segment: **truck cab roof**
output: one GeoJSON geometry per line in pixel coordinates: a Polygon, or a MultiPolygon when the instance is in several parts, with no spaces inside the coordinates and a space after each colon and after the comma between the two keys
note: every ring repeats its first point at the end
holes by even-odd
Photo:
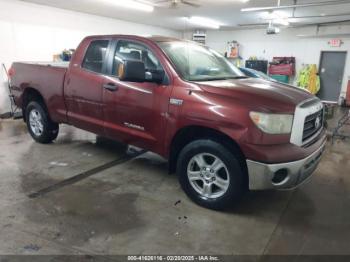
{"type": "Polygon", "coordinates": [[[181,39],[179,38],[164,36],[157,35],[149,36],[134,35],[120,34],[114,34],[110,35],[94,35],[86,37],[85,40],[97,40],[105,38],[125,38],[137,40],[137,39],[142,40],[150,40],[157,43],[162,42],[193,42],[193,41],[181,39]]]}

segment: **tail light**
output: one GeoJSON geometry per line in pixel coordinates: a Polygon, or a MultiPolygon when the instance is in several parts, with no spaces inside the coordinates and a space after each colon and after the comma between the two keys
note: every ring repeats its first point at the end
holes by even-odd
{"type": "Polygon", "coordinates": [[[10,79],[15,75],[15,71],[13,67],[11,66],[8,71],[8,76],[10,79]]]}

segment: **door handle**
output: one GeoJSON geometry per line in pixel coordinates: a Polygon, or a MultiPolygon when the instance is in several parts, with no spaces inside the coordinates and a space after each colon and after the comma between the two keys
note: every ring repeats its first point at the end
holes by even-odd
{"type": "Polygon", "coordinates": [[[111,91],[117,91],[118,89],[117,85],[113,83],[107,83],[109,84],[105,84],[104,83],[103,88],[108,90],[111,91]]]}

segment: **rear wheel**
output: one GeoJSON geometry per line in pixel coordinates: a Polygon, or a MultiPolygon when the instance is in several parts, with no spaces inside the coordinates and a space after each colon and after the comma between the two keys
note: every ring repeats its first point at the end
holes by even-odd
{"type": "Polygon", "coordinates": [[[52,122],[48,115],[44,106],[40,102],[32,101],[27,105],[26,110],[26,119],[28,130],[30,134],[34,140],[40,143],[49,143],[56,139],[58,135],[59,129],[59,124],[52,122]]]}
{"type": "Polygon", "coordinates": [[[179,156],[177,164],[177,171],[180,183],[183,189],[192,200],[202,206],[209,208],[218,210],[227,208],[237,203],[244,191],[244,173],[236,155],[222,145],[214,141],[208,140],[197,140],[184,147],[179,156]]]}

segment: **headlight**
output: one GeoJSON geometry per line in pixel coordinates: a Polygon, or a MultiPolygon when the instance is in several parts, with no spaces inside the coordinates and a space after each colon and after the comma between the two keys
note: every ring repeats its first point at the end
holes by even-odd
{"type": "Polygon", "coordinates": [[[291,132],[293,120],[293,115],[287,114],[271,114],[256,112],[250,112],[250,117],[257,127],[263,131],[264,132],[270,134],[287,134],[291,132]]]}

